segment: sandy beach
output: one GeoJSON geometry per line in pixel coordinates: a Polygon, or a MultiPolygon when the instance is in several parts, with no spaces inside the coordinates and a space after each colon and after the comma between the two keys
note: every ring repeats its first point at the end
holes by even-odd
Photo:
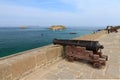
{"type": "Polygon", "coordinates": [[[104,35],[97,39],[95,40],[99,40],[102,45],[104,45],[105,48],[102,50],[103,54],[108,55],[109,59],[106,63],[106,67],[105,65],[102,69],[96,69],[94,68],[90,65],[85,62],[76,62],[78,61],[72,62],[73,63],[67,61],[64,59],[60,60],[60,61],[55,63],[51,65],[46,66],[37,70],[21,79],[19,80],[31,80],[48,79],[54,79],[52,80],[61,79],[120,79],[120,75],[119,77],[120,71],[120,50],[119,52],[120,48],[120,29],[118,33],[112,33],[104,35]]]}

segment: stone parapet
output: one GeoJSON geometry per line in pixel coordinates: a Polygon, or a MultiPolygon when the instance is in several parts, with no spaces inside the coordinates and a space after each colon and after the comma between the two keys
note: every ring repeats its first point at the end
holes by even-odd
{"type": "Polygon", "coordinates": [[[58,60],[59,56],[60,58],[63,52],[63,47],[58,45],[50,45],[48,46],[47,46],[35,49],[29,51],[25,51],[25,54],[23,51],[21,54],[11,57],[13,56],[0,60],[0,80],[16,80],[35,70],[38,68],[39,68],[48,64],[54,61],[54,60],[58,60]]]}

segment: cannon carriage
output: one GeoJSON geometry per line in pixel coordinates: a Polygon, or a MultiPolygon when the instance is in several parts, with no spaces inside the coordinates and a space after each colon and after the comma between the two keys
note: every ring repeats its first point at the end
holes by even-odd
{"type": "Polygon", "coordinates": [[[106,30],[108,30],[108,34],[114,32],[116,32],[117,34],[119,27],[107,26],[106,30]]]}
{"type": "Polygon", "coordinates": [[[102,55],[101,49],[105,48],[102,46],[104,45],[100,45],[98,41],[81,40],[66,40],[54,39],[53,42],[53,44],[57,44],[61,45],[65,47],[65,57],[70,61],[72,61],[80,59],[86,60],[92,63],[93,65],[93,67],[99,68],[103,66],[101,65],[105,65],[107,60],[108,60],[108,57],[106,55],[102,55]]]}

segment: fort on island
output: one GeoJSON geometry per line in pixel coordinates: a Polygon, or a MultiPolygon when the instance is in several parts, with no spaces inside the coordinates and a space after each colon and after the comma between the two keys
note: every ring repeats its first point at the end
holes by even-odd
{"type": "Polygon", "coordinates": [[[51,26],[47,29],[54,30],[62,30],[66,29],[66,27],[62,25],[55,25],[51,26]]]}
{"type": "Polygon", "coordinates": [[[26,29],[26,26],[20,26],[20,29],[26,29]]]}

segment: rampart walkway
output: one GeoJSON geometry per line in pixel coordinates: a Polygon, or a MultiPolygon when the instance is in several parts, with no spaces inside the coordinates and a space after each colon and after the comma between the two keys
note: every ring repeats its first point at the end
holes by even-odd
{"type": "Polygon", "coordinates": [[[105,35],[100,38],[99,39],[100,43],[104,45],[105,48],[103,50],[103,54],[108,55],[109,59],[106,63],[106,66],[101,69],[96,69],[94,68],[89,64],[84,61],[79,61],[81,62],[76,61],[72,62],[68,62],[68,61],[64,59],[57,62],[51,65],[49,65],[37,70],[21,79],[22,80],[32,80],[53,79],[57,80],[58,79],[120,79],[120,74],[119,76],[120,72],[120,31],[117,33],[113,33],[105,35]]]}

